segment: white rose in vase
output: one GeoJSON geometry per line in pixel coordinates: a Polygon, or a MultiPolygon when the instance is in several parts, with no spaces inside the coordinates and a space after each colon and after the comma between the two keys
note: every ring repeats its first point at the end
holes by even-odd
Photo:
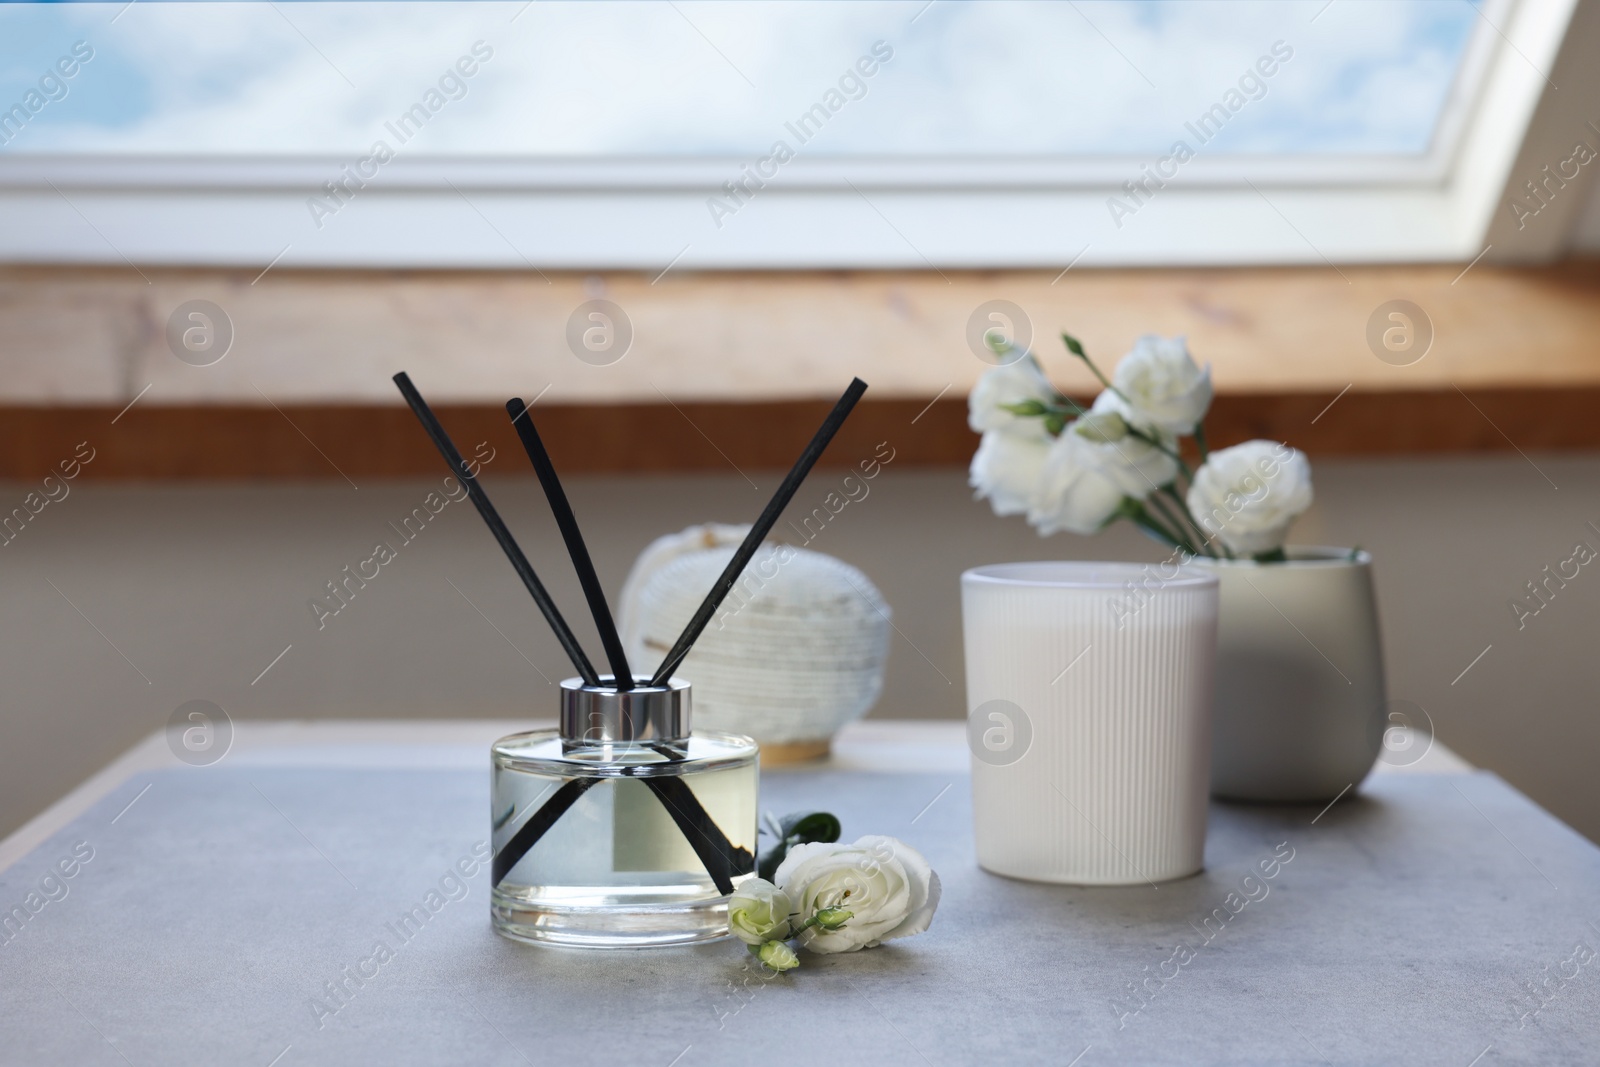
{"type": "Polygon", "coordinates": [[[1177,478],[1179,467],[1171,453],[1176,452],[1176,440],[1165,434],[1147,429],[1140,431],[1160,442],[1159,446],[1141,438],[1117,432],[1117,420],[1122,417],[1120,399],[1108,389],[1099,395],[1087,414],[1068,426],[1067,430],[1090,442],[1091,450],[1087,453],[1088,461],[1122,490],[1124,495],[1140,500],[1177,478]]]}
{"type": "Polygon", "coordinates": [[[1115,516],[1124,495],[1115,482],[1096,467],[1095,444],[1077,433],[1069,426],[1049,447],[1047,460],[1027,517],[1042,537],[1065,529],[1078,534],[1091,534],[1098,531],[1115,516]]]}
{"type": "Polygon", "coordinates": [[[1046,404],[1055,402],[1058,395],[1032,354],[1026,354],[1012,363],[991,369],[980,378],[969,398],[969,426],[978,433],[996,430],[1034,432],[1040,422],[1038,418],[1019,416],[1005,407],[1031,400],[1046,404]]]}
{"type": "Polygon", "coordinates": [[[850,912],[850,917],[837,929],[810,928],[801,935],[801,945],[817,953],[834,953],[852,951],[923,932],[929,927],[940,898],[940,881],[920,852],[891,836],[867,835],[852,844],[801,843],[791,848],[775,874],[775,882],[789,895],[799,916],[810,916],[827,908],[850,912]]]}
{"type": "Polygon", "coordinates": [[[1214,396],[1209,367],[1200,368],[1190,355],[1183,337],[1163,338],[1156,335],[1146,335],[1139,338],[1132,349],[1116,365],[1112,379],[1120,412],[1135,426],[1169,435],[1191,435],[1206,413],[1214,396]]]}
{"type": "Polygon", "coordinates": [[[1107,387],[1087,413],[1050,386],[1032,355],[983,376],[970,399],[969,424],[985,434],[971,465],[971,482],[1000,515],[1024,513],[1042,536],[1065,530],[1084,535],[1096,533],[1118,518],[1127,518],[1161,543],[1209,556],[1244,555],[1265,563],[1279,561],[1290,524],[1311,505],[1309,465],[1301,454],[1281,444],[1261,440],[1213,453],[1191,479],[1178,457],[1181,437],[1194,437],[1202,456],[1207,452],[1202,422],[1213,398],[1210,368],[1197,365],[1181,337],[1141,336],[1107,378],[1073,335],[1062,333],[1064,344],[1107,387]],[[1189,483],[1186,491],[1177,486],[1180,469],[1189,483]],[[1171,501],[1152,497],[1164,489],[1171,501]]]}
{"type": "Polygon", "coordinates": [[[1125,497],[1140,500],[1177,478],[1177,461],[1153,444],[1127,434],[1125,424],[1121,424],[1115,396],[1108,391],[1101,394],[1087,416],[1072,422],[1052,444],[1028,518],[1042,536],[1065,530],[1081,534],[1094,534],[1115,516],[1125,497]]]}
{"type": "Polygon", "coordinates": [[[969,468],[969,484],[976,489],[979,498],[988,499],[995,514],[1003,516],[1029,513],[1038,492],[1052,441],[1039,419],[1033,419],[1030,424],[1020,422],[1016,430],[992,430],[985,432],[969,468]]]}
{"type": "Polygon", "coordinates": [[[1302,453],[1276,441],[1256,440],[1213,452],[1196,474],[1186,497],[1191,516],[1208,532],[1235,554],[1253,556],[1283,548],[1290,525],[1311,506],[1313,498],[1309,463],[1302,453]]]}

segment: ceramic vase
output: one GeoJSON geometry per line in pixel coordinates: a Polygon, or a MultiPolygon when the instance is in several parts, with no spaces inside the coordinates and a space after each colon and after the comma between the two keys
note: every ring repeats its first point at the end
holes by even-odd
{"type": "Polygon", "coordinates": [[[1369,554],[1348,549],[1306,546],[1288,548],[1286,562],[1195,560],[1219,577],[1220,611],[1213,718],[1212,793],[1221,798],[1267,802],[1325,802],[1360,785],[1374,763],[1382,743],[1386,697],[1384,669],[1369,554]]]}

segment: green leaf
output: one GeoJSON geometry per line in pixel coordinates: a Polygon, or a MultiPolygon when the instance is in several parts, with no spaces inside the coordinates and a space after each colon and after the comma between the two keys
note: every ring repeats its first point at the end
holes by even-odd
{"type": "MultiPolygon", "coordinates": [[[[837,817],[827,812],[799,812],[790,814],[776,821],[776,842],[760,855],[757,871],[759,877],[771,881],[790,848],[797,844],[814,842],[831,843],[839,839],[842,828],[837,817]]],[[[766,821],[770,825],[774,822],[769,815],[766,821]]]]}
{"type": "Polygon", "coordinates": [[[1074,355],[1080,358],[1087,359],[1085,351],[1082,345],[1076,338],[1065,332],[1063,332],[1061,336],[1068,350],[1074,355]]]}
{"type": "Polygon", "coordinates": [[[1034,417],[1046,414],[1048,409],[1044,403],[1036,399],[1027,399],[1015,403],[998,405],[1003,409],[1021,417],[1034,417]]]}
{"type": "Polygon", "coordinates": [[[841,825],[839,819],[831,813],[818,811],[806,813],[794,813],[783,817],[778,824],[786,837],[797,838],[797,842],[811,842],[832,843],[838,841],[841,831],[841,825]]]}
{"type": "Polygon", "coordinates": [[[1062,403],[1057,407],[1062,411],[1073,416],[1079,416],[1087,414],[1087,410],[1075,400],[1064,395],[1060,397],[1062,403]]]}

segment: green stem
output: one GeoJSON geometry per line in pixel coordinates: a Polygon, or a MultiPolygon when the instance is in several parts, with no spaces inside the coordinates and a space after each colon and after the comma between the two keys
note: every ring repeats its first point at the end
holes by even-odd
{"type": "Polygon", "coordinates": [[[1202,465],[1205,463],[1209,456],[1209,449],[1207,441],[1203,422],[1196,424],[1194,435],[1195,440],[1200,454],[1202,465]]]}
{"type": "Polygon", "coordinates": [[[1207,548],[1206,554],[1213,558],[1236,559],[1235,555],[1218,534],[1210,533],[1194,519],[1185,507],[1185,513],[1198,531],[1202,542],[1207,548]]]}
{"type": "Polygon", "coordinates": [[[1176,537],[1153,519],[1140,503],[1133,502],[1126,512],[1127,517],[1137,526],[1149,535],[1171,547],[1182,547],[1176,537]]]}
{"type": "Polygon", "coordinates": [[[1152,494],[1147,500],[1161,516],[1164,522],[1169,523],[1178,533],[1179,538],[1174,547],[1181,548],[1192,556],[1201,554],[1189,537],[1180,518],[1174,515],[1157,494],[1152,494]]]}
{"type": "Polygon", "coordinates": [[[1104,387],[1118,397],[1131,406],[1131,402],[1104,374],[1087,354],[1079,347],[1075,348],[1069,344],[1069,351],[1078,358],[1082,360],[1104,387]]]}
{"type": "Polygon", "coordinates": [[[1216,559],[1217,555],[1211,546],[1213,540],[1197,522],[1189,512],[1186,502],[1178,492],[1173,483],[1169,483],[1160,489],[1174,501],[1176,511],[1199,538],[1194,543],[1200,550],[1197,555],[1203,554],[1216,559]]]}
{"type": "Polygon", "coordinates": [[[1166,447],[1159,439],[1136,428],[1130,424],[1127,429],[1129,435],[1150,445],[1174,460],[1180,472],[1186,481],[1192,481],[1193,477],[1189,467],[1181,456],[1176,450],[1166,447]]]}
{"type": "Polygon", "coordinates": [[[1080,357],[1105,388],[1126,402],[1127,398],[1121,393],[1086,354],[1080,357]]]}

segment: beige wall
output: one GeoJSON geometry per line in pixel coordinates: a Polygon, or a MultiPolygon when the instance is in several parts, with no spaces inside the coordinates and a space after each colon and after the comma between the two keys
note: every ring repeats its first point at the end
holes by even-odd
{"type": "MultiPolygon", "coordinates": [[[[474,514],[455,504],[320,633],[305,602],[424,496],[428,482],[349,485],[152,486],[81,484],[0,552],[0,833],[13,828],[195,697],[216,701],[236,717],[509,717],[551,713],[551,691],[534,667],[553,679],[568,674],[557,646],[474,514]],[[294,647],[257,684],[250,682],[290,643],[294,647]]],[[[1393,697],[1416,701],[1433,716],[1441,738],[1468,758],[1496,770],[1591,837],[1600,840],[1600,806],[1591,765],[1600,735],[1594,700],[1600,691],[1600,575],[1586,570],[1521,632],[1507,603],[1546,564],[1567,558],[1579,538],[1599,548],[1600,456],[1511,456],[1462,460],[1315,464],[1318,505],[1297,530],[1299,542],[1360,543],[1375,555],[1393,697]],[[1451,681],[1490,643],[1494,646],[1459,683],[1451,681]]],[[[1122,529],[1092,541],[1064,536],[1042,541],[1018,520],[998,520],[970,498],[960,471],[896,469],[891,463],[865,500],[850,506],[811,546],[858,564],[881,588],[897,614],[888,695],[874,715],[957,718],[964,712],[957,575],[976,563],[1044,557],[1158,558],[1153,545],[1122,529]]],[[[764,493],[730,476],[578,478],[570,488],[602,571],[614,593],[635,553],[655,535],[708,519],[742,522],[758,512],[777,475],[750,471],[764,493]]],[[[489,467],[488,482],[537,566],[576,619],[580,603],[536,487],[511,456],[489,467]]],[[[795,501],[808,509],[827,489],[822,471],[795,501]]],[[[0,484],[0,501],[18,501],[28,486],[0,484]]]]}

